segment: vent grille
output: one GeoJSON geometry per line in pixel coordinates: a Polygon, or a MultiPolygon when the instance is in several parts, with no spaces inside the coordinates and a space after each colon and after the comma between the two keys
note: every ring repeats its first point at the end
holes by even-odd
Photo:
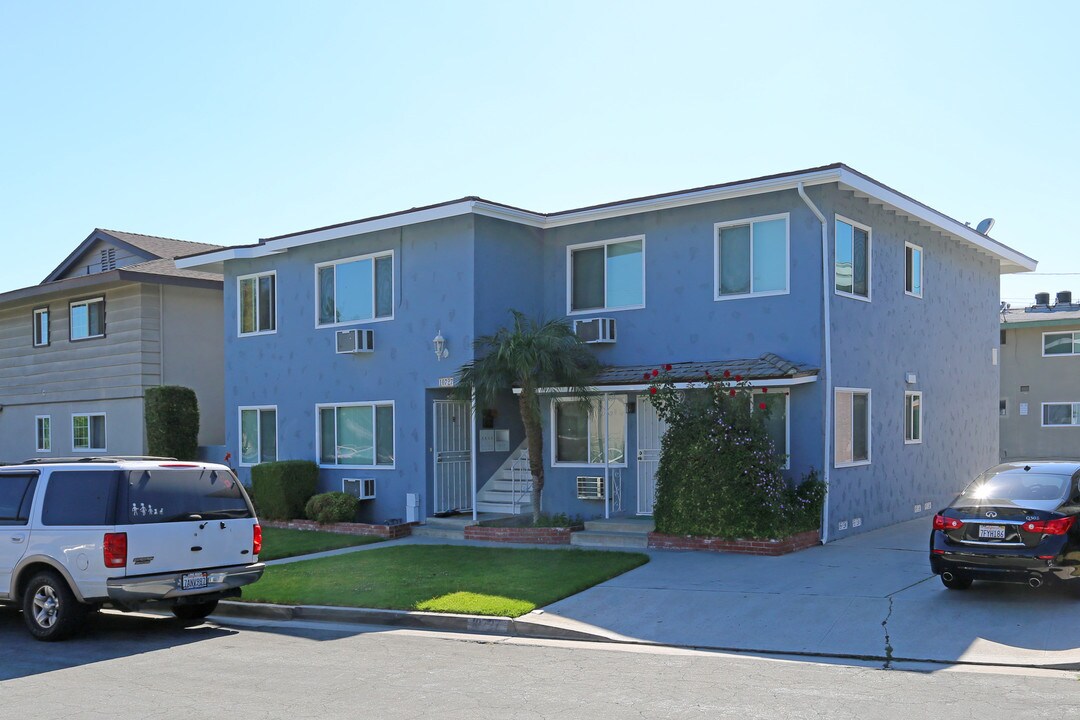
{"type": "Polygon", "coordinates": [[[116,249],[111,247],[100,251],[100,266],[102,272],[110,271],[116,269],[116,249]]]}
{"type": "Polygon", "coordinates": [[[577,498],[584,500],[604,500],[604,478],[599,476],[579,476],[576,478],[577,494],[577,498]]]}

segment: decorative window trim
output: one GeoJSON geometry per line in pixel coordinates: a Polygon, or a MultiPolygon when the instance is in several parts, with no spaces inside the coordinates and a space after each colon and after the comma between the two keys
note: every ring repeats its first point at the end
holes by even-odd
{"type": "Polygon", "coordinates": [[[922,444],[923,440],[924,420],[924,414],[923,391],[905,391],[904,396],[904,441],[906,445],[922,444]],[[919,400],[918,429],[917,437],[913,439],[914,419],[914,413],[912,419],[912,427],[908,426],[907,416],[909,399],[917,396],[919,400]]]}
{"type": "Polygon", "coordinates": [[[919,299],[923,299],[924,285],[924,269],[925,253],[923,247],[910,242],[905,242],[904,265],[904,279],[905,295],[919,299]],[[919,292],[908,291],[907,258],[907,252],[908,248],[918,252],[919,256],[919,274],[918,281],[919,292]]]}
{"type": "Polygon", "coordinates": [[[763,393],[760,388],[752,388],[751,399],[753,404],[751,409],[752,413],[758,411],[758,402],[755,398],[759,396],[764,397],[769,397],[775,395],[779,395],[785,398],[784,412],[785,414],[785,442],[788,452],[785,457],[785,462],[781,469],[790,470],[791,466],[791,412],[790,391],[771,388],[772,392],[768,393],[763,393]]]}
{"type": "MultiPolygon", "coordinates": [[[[1052,401],[1050,402],[1044,402],[1040,404],[1040,419],[1041,427],[1046,428],[1080,428],[1080,422],[1065,424],[1046,424],[1046,405],[1055,405],[1080,406],[1080,402],[1058,401],[1052,401]]],[[[1076,417],[1079,411],[1074,407],[1071,407],[1071,416],[1076,417]]]]}
{"type": "MultiPolygon", "coordinates": [[[[68,314],[69,334],[68,338],[70,342],[80,342],[90,340],[98,339],[106,337],[106,309],[105,298],[103,295],[68,302],[68,314]],[[101,303],[101,333],[78,338],[74,337],[72,317],[74,308],[81,306],[89,306],[97,303],[101,303]]],[[[89,308],[87,311],[89,321],[89,308]]],[[[90,328],[86,327],[89,333],[90,328]]]]}
{"type": "Polygon", "coordinates": [[[1046,331],[1041,334],[1041,347],[1042,357],[1047,358],[1060,358],[1079,357],[1080,353],[1075,351],[1076,344],[1080,338],[1080,331],[1046,331]],[[1046,351],[1046,335],[1072,335],[1072,347],[1075,349],[1069,353],[1052,353],[1048,354],[1046,351]]]}
{"type": "Polygon", "coordinates": [[[81,413],[72,413],[71,418],[71,446],[73,452],[107,452],[108,441],[107,438],[107,413],[103,412],[85,412],[81,413]],[[87,418],[87,431],[88,435],[87,439],[88,447],[77,447],[75,443],[75,419],[84,417],[87,418]],[[101,417],[103,424],[103,435],[105,442],[102,447],[93,447],[91,443],[93,435],[91,424],[94,417],[101,417]]]}
{"type": "Polygon", "coordinates": [[[314,320],[316,329],[336,328],[389,321],[395,319],[396,307],[396,259],[394,249],[371,253],[314,264],[314,320]],[[391,261],[391,311],[389,316],[332,323],[319,323],[320,302],[319,269],[327,267],[335,267],[335,305],[337,287],[336,266],[342,264],[370,259],[372,263],[372,306],[374,314],[377,308],[376,295],[375,260],[384,257],[389,257],[391,261]]]}
{"type": "Polygon", "coordinates": [[[833,257],[833,264],[834,270],[832,283],[834,288],[834,294],[839,296],[853,299],[868,303],[872,301],[872,256],[873,236],[871,227],[839,214],[834,214],[833,257]],[[836,247],[837,239],[836,226],[837,222],[843,222],[852,226],[866,231],[867,235],[867,295],[865,296],[836,289],[835,277],[836,259],[836,247]]]}
{"type": "Polygon", "coordinates": [[[391,400],[333,403],[321,403],[315,405],[315,449],[316,461],[320,468],[329,469],[355,469],[378,470],[392,470],[396,469],[397,454],[396,450],[397,428],[397,417],[395,401],[391,400]],[[322,442],[321,431],[321,411],[325,409],[335,409],[348,407],[372,407],[372,417],[373,457],[377,462],[378,456],[377,447],[373,447],[377,441],[378,429],[377,425],[378,421],[375,407],[391,407],[394,418],[394,427],[392,435],[393,448],[392,452],[393,462],[389,464],[331,464],[323,463],[321,457],[322,442]]]}
{"type": "Polygon", "coordinates": [[[40,453],[47,453],[51,452],[51,415],[35,415],[35,452],[40,453]],[[41,431],[44,426],[44,433],[41,431]]]}
{"type": "Polygon", "coordinates": [[[629,310],[645,309],[646,305],[646,238],[644,234],[636,235],[570,245],[566,249],[566,302],[567,316],[573,316],[629,310]],[[604,282],[604,307],[577,310],[573,310],[573,252],[599,247],[605,247],[609,245],[637,241],[641,241],[642,302],[636,305],[622,306],[607,306],[607,282],[606,249],[605,253],[604,282]]]}
{"type": "Polygon", "coordinates": [[[774,214],[714,223],[713,236],[714,264],[714,301],[736,300],[755,297],[764,297],[786,295],[790,294],[790,276],[791,272],[790,257],[790,212],[774,214]],[[784,256],[785,276],[785,288],[781,290],[774,290],[757,292],[753,290],[753,225],[760,222],[764,222],[783,219],[785,223],[785,252],[784,256]],[[750,275],[751,289],[749,293],[729,294],[720,294],[721,271],[720,266],[720,231],[725,228],[743,226],[748,224],[751,228],[750,265],[750,275]]]}
{"type": "Polygon", "coordinates": [[[237,292],[236,299],[237,313],[236,320],[238,337],[249,337],[276,334],[278,326],[277,304],[278,296],[278,286],[276,276],[276,270],[241,275],[236,278],[236,286],[237,292]],[[256,279],[255,301],[256,327],[259,323],[258,286],[257,279],[268,276],[273,277],[273,304],[271,310],[273,317],[273,328],[269,330],[256,330],[248,332],[243,332],[242,283],[246,280],[256,279]]]}
{"type": "MultiPolygon", "coordinates": [[[[551,444],[551,467],[580,468],[602,468],[606,467],[619,468],[628,468],[628,462],[627,453],[628,449],[629,421],[624,421],[623,434],[624,457],[623,462],[598,463],[563,461],[557,460],[558,450],[558,443],[554,439],[551,444]]],[[[553,435],[558,422],[556,414],[558,405],[577,402],[576,398],[566,397],[552,398],[550,410],[550,427],[553,435]]],[[[616,399],[628,406],[629,401],[627,395],[617,394],[612,394],[610,400],[615,401],[616,399]]],[[[599,410],[602,412],[603,396],[598,396],[592,399],[598,400],[600,406],[599,410]]],[[[589,445],[590,437],[586,434],[586,447],[589,445]]],[[[590,415],[593,410],[590,406],[590,415]]]]}
{"type": "Polygon", "coordinates": [[[833,468],[857,467],[866,466],[872,464],[872,392],[870,388],[847,387],[834,387],[833,391],[834,395],[833,411],[834,417],[830,420],[833,424],[833,443],[834,447],[829,450],[833,453],[833,468]],[[867,459],[849,462],[837,462],[835,455],[836,429],[838,398],[839,393],[865,394],[867,398],[867,459]]]}
{"type": "Polygon", "coordinates": [[[43,347],[47,347],[51,345],[51,320],[50,309],[48,305],[32,309],[32,344],[34,348],[43,347]],[[39,325],[39,316],[44,316],[44,342],[40,341],[38,332],[41,325],[39,325]]]}
{"type": "Polygon", "coordinates": [[[261,444],[262,440],[262,411],[271,411],[275,412],[275,458],[271,461],[276,461],[279,456],[279,446],[278,442],[279,436],[279,425],[278,420],[280,416],[276,405],[258,405],[254,406],[239,406],[237,418],[238,422],[238,436],[237,459],[239,467],[252,467],[263,462],[272,462],[263,460],[253,463],[243,461],[243,411],[257,411],[257,424],[256,435],[258,443],[256,455],[261,458],[262,454],[261,444]]]}

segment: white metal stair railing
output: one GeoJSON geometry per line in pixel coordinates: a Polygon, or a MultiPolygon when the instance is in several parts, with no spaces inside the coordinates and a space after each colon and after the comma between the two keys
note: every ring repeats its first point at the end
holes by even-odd
{"type": "Polygon", "coordinates": [[[515,516],[520,513],[521,506],[531,501],[533,482],[532,474],[529,462],[528,449],[520,449],[510,467],[511,483],[511,496],[512,512],[515,516]]]}
{"type": "Polygon", "coordinates": [[[608,483],[610,494],[610,508],[611,512],[621,512],[623,504],[623,492],[622,473],[621,468],[609,468],[608,483]]]}

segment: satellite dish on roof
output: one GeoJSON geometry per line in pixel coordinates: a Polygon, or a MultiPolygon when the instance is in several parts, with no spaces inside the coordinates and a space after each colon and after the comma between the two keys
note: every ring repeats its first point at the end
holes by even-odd
{"type": "Polygon", "coordinates": [[[986,218],[979,222],[976,228],[977,232],[985,235],[991,230],[995,223],[994,218],[986,218]]]}

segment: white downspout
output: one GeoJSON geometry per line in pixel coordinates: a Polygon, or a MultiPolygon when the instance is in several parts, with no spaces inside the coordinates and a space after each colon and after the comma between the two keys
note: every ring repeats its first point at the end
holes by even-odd
{"type": "Polygon", "coordinates": [[[822,512],[821,543],[828,542],[830,529],[829,514],[829,497],[833,419],[832,414],[833,392],[831,370],[831,328],[829,260],[828,243],[828,227],[826,218],[806,194],[803,183],[799,182],[797,186],[798,194],[817,218],[821,227],[823,333],[824,339],[823,362],[823,375],[825,395],[824,414],[824,437],[822,478],[826,488],[822,512]]]}

